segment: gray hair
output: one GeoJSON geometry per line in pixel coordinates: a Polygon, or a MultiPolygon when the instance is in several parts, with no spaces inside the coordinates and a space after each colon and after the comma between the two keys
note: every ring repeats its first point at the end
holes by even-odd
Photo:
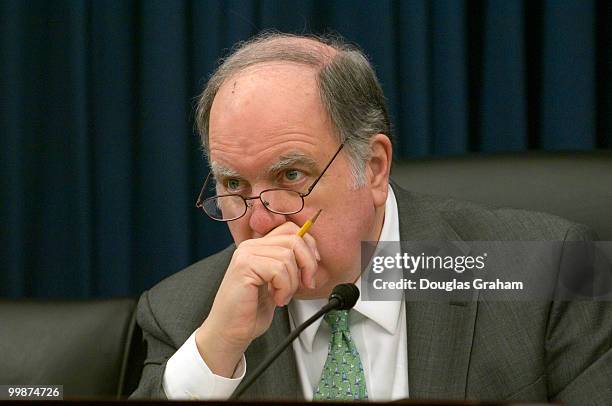
{"type": "Polygon", "coordinates": [[[222,84],[232,76],[250,66],[264,62],[283,61],[298,63],[316,68],[318,89],[323,106],[329,115],[339,142],[344,142],[344,148],[348,156],[354,181],[356,188],[366,184],[365,165],[371,154],[370,137],[381,132],[391,138],[391,130],[383,92],[372,67],[362,51],[338,37],[301,36],[289,34],[266,32],[244,42],[238,43],[228,57],[222,60],[220,65],[210,78],[204,90],[198,98],[195,117],[197,130],[200,135],[204,152],[208,157],[209,120],[213,100],[222,84]]]}

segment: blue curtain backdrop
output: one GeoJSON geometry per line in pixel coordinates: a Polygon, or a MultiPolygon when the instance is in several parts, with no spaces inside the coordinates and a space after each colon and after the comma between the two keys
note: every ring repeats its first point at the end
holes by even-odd
{"type": "Polygon", "coordinates": [[[536,149],[590,149],[612,147],[611,14],[610,2],[590,0],[410,1],[271,1],[0,1],[0,297],[100,297],[137,294],[187,265],[224,247],[230,240],[224,225],[211,222],[194,209],[194,201],[207,169],[193,131],[192,102],[217,61],[234,43],[269,28],[293,32],[336,32],[361,45],[375,65],[386,94],[395,126],[397,157],[407,157],[536,149]]]}

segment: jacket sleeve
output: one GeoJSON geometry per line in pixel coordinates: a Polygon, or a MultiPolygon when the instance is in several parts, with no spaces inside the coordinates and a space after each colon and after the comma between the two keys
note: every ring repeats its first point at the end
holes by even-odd
{"type": "MultiPolygon", "coordinates": [[[[590,298],[586,300],[556,301],[552,305],[548,320],[546,340],[548,387],[549,397],[553,400],[562,402],[568,405],[609,405],[612,398],[612,302],[590,298]]],[[[584,226],[574,226],[568,231],[565,241],[589,241],[596,237],[584,226]]]]}
{"type": "Polygon", "coordinates": [[[146,349],[146,356],[139,384],[136,390],[131,394],[130,399],[167,399],[162,386],[162,381],[165,368],[167,361],[177,350],[171,343],[171,341],[159,326],[151,309],[148,296],[148,292],[144,292],[139,301],[137,309],[137,321],[143,332],[143,338],[146,349]]]}

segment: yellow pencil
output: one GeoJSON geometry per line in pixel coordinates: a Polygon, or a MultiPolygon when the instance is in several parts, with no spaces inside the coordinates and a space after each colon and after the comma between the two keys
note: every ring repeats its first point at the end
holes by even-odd
{"type": "Polygon", "coordinates": [[[323,209],[319,209],[318,211],[312,219],[307,220],[304,224],[300,229],[297,234],[299,237],[303,237],[308,231],[310,228],[315,222],[322,210],[323,209]]]}

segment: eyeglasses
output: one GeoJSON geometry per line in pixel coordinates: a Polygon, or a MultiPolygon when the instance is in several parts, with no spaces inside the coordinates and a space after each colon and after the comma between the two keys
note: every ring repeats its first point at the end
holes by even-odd
{"type": "Polygon", "coordinates": [[[308,189],[306,193],[302,193],[291,189],[283,188],[274,188],[263,190],[258,196],[246,197],[236,194],[230,194],[218,195],[208,198],[204,198],[204,196],[211,174],[209,173],[201,190],[196,203],[196,207],[203,210],[211,219],[218,221],[226,222],[236,220],[242,217],[246,214],[248,207],[252,207],[252,201],[256,199],[260,200],[265,208],[271,212],[284,215],[289,215],[299,213],[304,207],[304,198],[309,195],[342,149],[344,144],[342,143],[336,152],[321,173],[308,189]]]}

